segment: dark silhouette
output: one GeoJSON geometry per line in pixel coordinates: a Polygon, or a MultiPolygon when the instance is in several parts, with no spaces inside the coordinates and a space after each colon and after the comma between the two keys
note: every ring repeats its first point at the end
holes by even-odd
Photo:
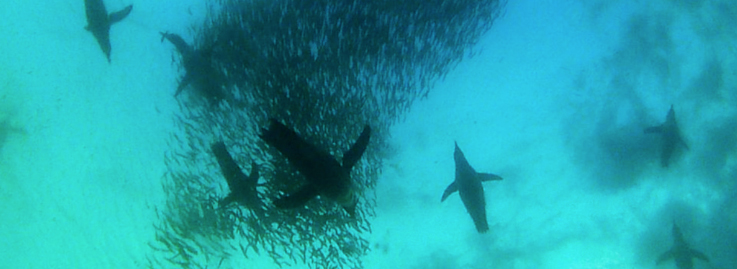
{"type": "Polygon", "coordinates": [[[132,8],[132,4],[119,11],[108,14],[102,0],[85,0],[86,15],[88,24],[85,29],[91,32],[94,36],[106,57],[109,63],[111,60],[111,47],[109,34],[111,25],[120,21],[130,14],[132,8]]]}
{"type": "Polygon", "coordinates": [[[478,232],[483,233],[489,230],[486,216],[484,191],[481,183],[485,181],[502,180],[501,176],[487,173],[478,173],[470,166],[463,153],[455,142],[454,158],[456,166],[455,180],[445,190],[441,199],[441,202],[454,192],[458,191],[465,206],[468,212],[471,216],[478,232]]]}
{"type": "Polygon", "coordinates": [[[257,189],[259,176],[258,167],[253,161],[250,175],[246,176],[227,150],[224,143],[221,141],[213,144],[211,148],[218,162],[222,172],[227,182],[230,192],[225,198],[220,201],[219,206],[223,208],[234,202],[235,202],[255,211],[258,212],[262,209],[262,202],[259,197],[257,189]]]}
{"type": "Polygon", "coordinates": [[[660,265],[663,262],[672,259],[675,261],[677,268],[682,269],[693,269],[693,258],[697,258],[709,262],[708,257],[704,254],[700,252],[689,247],[689,246],[685,241],[681,232],[677,225],[674,222],[672,231],[674,242],[673,247],[669,250],[662,254],[661,254],[656,263],[656,265],[660,265]]]}
{"type": "Polygon", "coordinates": [[[184,68],[185,74],[180,81],[174,96],[178,96],[184,88],[191,84],[197,90],[205,97],[209,99],[212,103],[216,103],[224,99],[225,95],[222,86],[223,80],[213,65],[212,60],[212,51],[208,49],[194,49],[184,41],[182,37],[176,34],[162,32],[162,42],[165,39],[172,43],[182,57],[182,64],[184,68]]]}
{"type": "Polygon", "coordinates": [[[683,145],[687,149],[689,148],[682,138],[675,117],[673,105],[672,104],[667,115],[666,120],[663,124],[656,126],[646,128],[644,132],[649,134],[653,133],[662,135],[663,140],[661,158],[661,165],[664,167],[668,167],[672,155],[678,145],[683,145]]]}
{"type": "Polygon", "coordinates": [[[371,131],[369,125],[365,126],[359,137],[353,145],[344,155],[342,165],[329,153],[316,147],[303,139],[294,131],[277,121],[272,119],[268,129],[263,129],[260,137],[269,145],[277,149],[306,179],[307,183],[296,192],[278,199],[273,203],[279,208],[293,208],[301,206],[318,195],[328,198],[338,203],[353,217],[358,198],[354,195],[353,183],[350,176],[351,169],[360,158],[368,145],[371,131]]]}

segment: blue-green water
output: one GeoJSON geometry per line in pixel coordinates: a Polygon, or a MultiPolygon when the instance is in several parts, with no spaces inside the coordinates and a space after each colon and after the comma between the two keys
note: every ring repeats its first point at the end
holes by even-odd
{"type": "MultiPolygon", "coordinates": [[[[736,77],[737,5],[729,1],[568,1],[524,1],[510,1],[491,29],[474,47],[478,55],[462,61],[391,129],[390,149],[376,184],[376,217],[371,217],[370,250],[361,258],[366,268],[677,268],[672,260],[656,265],[658,257],[672,246],[671,226],[677,222],[691,246],[709,256],[709,263],[696,259],[694,268],[737,268],[737,168],[737,81],[736,77]],[[457,142],[476,171],[500,174],[505,180],[484,183],[490,232],[478,234],[457,194],[440,204],[441,192],[454,180],[453,142],[457,142]],[[662,123],[672,103],[689,149],[677,153],[668,169],[660,166],[659,138],[643,134],[643,128],[662,123]]],[[[173,117],[182,108],[172,96],[181,72],[172,62],[172,45],[160,42],[159,31],[175,31],[190,39],[189,27],[205,19],[206,5],[198,0],[167,2],[109,0],[108,11],[134,4],[132,15],[111,29],[112,61],[109,65],[92,36],[86,31],[83,1],[36,3],[11,0],[0,7],[0,216],[0,268],[142,268],[155,252],[148,244],[155,240],[156,211],[167,199],[162,188],[162,176],[168,168],[162,160],[171,147],[169,137],[178,130],[173,117]]],[[[244,258],[236,252],[221,268],[276,268],[265,253],[244,258]]]]}

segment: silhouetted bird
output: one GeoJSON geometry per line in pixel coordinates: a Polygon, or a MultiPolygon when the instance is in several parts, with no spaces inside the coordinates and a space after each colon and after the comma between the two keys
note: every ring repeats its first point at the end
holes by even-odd
{"type": "Polygon", "coordinates": [[[675,261],[677,268],[682,269],[693,269],[693,258],[697,258],[708,262],[709,261],[706,255],[700,252],[689,247],[689,246],[685,241],[681,232],[677,225],[674,222],[673,226],[672,231],[674,242],[673,247],[669,250],[662,254],[661,254],[656,263],[656,265],[660,265],[663,262],[672,259],[675,261]]]}
{"type": "Polygon", "coordinates": [[[678,145],[683,145],[687,149],[689,148],[682,138],[675,117],[673,105],[672,104],[667,115],[666,120],[663,124],[656,126],[646,128],[643,132],[650,134],[650,133],[661,134],[663,141],[662,141],[661,164],[664,167],[668,167],[672,155],[678,145]]]}
{"type": "Polygon", "coordinates": [[[111,61],[111,47],[109,34],[111,25],[120,21],[130,14],[132,8],[132,4],[119,11],[108,14],[102,0],[85,0],[86,15],[88,24],[85,29],[92,33],[109,62],[111,61]]]}
{"type": "Polygon", "coordinates": [[[219,206],[223,208],[234,202],[242,205],[257,212],[262,211],[262,202],[259,197],[257,189],[259,176],[258,167],[254,161],[252,163],[250,176],[246,176],[227,150],[224,143],[221,141],[213,144],[211,148],[218,162],[224,177],[228,185],[230,192],[225,198],[220,201],[219,206]]]}
{"type": "Polygon", "coordinates": [[[331,155],[327,151],[320,149],[301,138],[298,134],[281,123],[272,119],[268,129],[263,129],[260,137],[269,145],[277,149],[306,179],[307,183],[296,192],[278,199],[273,203],[279,208],[293,208],[302,206],[311,199],[319,195],[339,203],[352,217],[355,213],[357,199],[350,175],[352,168],[362,155],[368,145],[371,131],[370,127],[366,125],[359,137],[350,149],[343,156],[342,165],[331,155]]]}
{"type": "Polygon", "coordinates": [[[478,173],[470,166],[463,153],[455,142],[454,158],[456,166],[455,179],[445,190],[441,199],[441,202],[454,192],[458,191],[461,197],[463,203],[473,220],[478,232],[483,233],[489,230],[486,216],[484,191],[481,183],[485,181],[502,180],[500,176],[488,173],[478,173]]]}
{"type": "Polygon", "coordinates": [[[223,88],[224,80],[221,75],[213,65],[212,60],[212,51],[209,49],[202,49],[196,50],[186,43],[182,37],[176,34],[162,32],[162,42],[165,39],[172,43],[182,57],[182,65],[185,71],[185,75],[181,79],[174,95],[176,97],[181,93],[183,89],[190,85],[203,96],[208,99],[214,104],[225,98],[225,93],[223,88]]]}

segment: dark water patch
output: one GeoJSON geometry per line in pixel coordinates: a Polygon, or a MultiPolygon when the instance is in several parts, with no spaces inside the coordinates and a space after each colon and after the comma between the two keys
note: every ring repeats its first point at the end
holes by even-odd
{"type": "Polygon", "coordinates": [[[616,78],[608,85],[611,89],[604,90],[609,98],[605,101],[598,103],[599,107],[590,107],[597,104],[587,104],[572,116],[566,124],[566,131],[567,143],[573,148],[573,160],[580,165],[585,175],[584,181],[588,182],[598,189],[609,191],[615,191],[627,189],[636,185],[642,179],[642,175],[653,167],[659,159],[660,142],[659,137],[643,133],[646,127],[658,125],[664,120],[664,116],[656,118],[646,108],[637,92],[632,87],[625,78],[616,78]]]}

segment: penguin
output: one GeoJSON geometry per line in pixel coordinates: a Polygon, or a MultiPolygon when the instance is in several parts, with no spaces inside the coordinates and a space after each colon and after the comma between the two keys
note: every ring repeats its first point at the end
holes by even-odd
{"type": "Polygon", "coordinates": [[[455,180],[445,190],[440,201],[443,202],[449,196],[455,192],[459,192],[462,201],[473,221],[478,232],[483,233],[489,230],[486,214],[486,207],[484,192],[482,182],[502,180],[500,176],[488,173],[478,173],[470,165],[456,142],[455,144],[454,157],[456,167],[455,180]]]}
{"type": "Polygon", "coordinates": [[[317,147],[303,139],[294,131],[278,121],[271,119],[269,127],[261,130],[260,138],[268,145],[277,149],[300,174],[304,176],[307,182],[300,189],[293,193],[279,198],[274,201],[274,205],[278,208],[295,208],[303,206],[310,200],[319,195],[337,203],[353,218],[355,214],[357,198],[350,174],[353,167],[363,154],[368,145],[371,132],[370,126],[366,125],[356,141],[344,155],[341,164],[328,152],[317,147]]]}
{"type": "Polygon", "coordinates": [[[666,121],[661,125],[649,127],[643,131],[647,134],[660,134],[662,137],[661,163],[662,167],[668,167],[672,155],[679,144],[688,150],[689,148],[681,136],[679,128],[675,118],[674,106],[672,104],[666,117],[666,121]]]}
{"type": "Polygon", "coordinates": [[[211,50],[197,50],[187,44],[181,36],[166,32],[160,32],[162,37],[161,41],[167,40],[173,44],[182,58],[182,64],[186,73],[181,79],[174,95],[176,97],[181,93],[184,88],[191,84],[205,97],[209,99],[214,104],[225,98],[225,94],[222,88],[223,80],[212,64],[211,50]]]}
{"type": "Polygon", "coordinates": [[[256,163],[252,161],[251,168],[251,173],[246,176],[228,151],[223,141],[219,141],[211,145],[211,149],[215,156],[230,190],[228,195],[219,202],[219,207],[224,208],[235,202],[248,208],[255,211],[260,211],[262,208],[262,202],[259,197],[257,189],[259,176],[258,167],[256,163]]]}
{"type": "Polygon", "coordinates": [[[102,0],[85,0],[85,5],[87,21],[88,25],[84,28],[92,33],[110,64],[111,60],[110,26],[122,20],[129,15],[132,9],[132,4],[119,11],[108,14],[102,0]]]}
{"type": "Polygon", "coordinates": [[[674,222],[672,230],[672,233],[674,241],[673,247],[664,253],[660,255],[656,263],[657,266],[668,260],[672,259],[676,262],[676,267],[680,269],[693,269],[693,258],[697,258],[707,262],[710,262],[707,256],[701,252],[691,248],[686,242],[678,226],[674,222]]]}

